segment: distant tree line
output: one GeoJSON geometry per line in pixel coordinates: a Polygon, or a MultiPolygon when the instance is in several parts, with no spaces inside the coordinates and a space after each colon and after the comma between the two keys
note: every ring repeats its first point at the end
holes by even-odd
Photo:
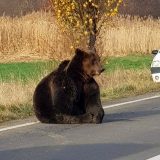
{"type": "MultiPolygon", "coordinates": [[[[11,16],[24,15],[35,10],[43,9],[45,5],[46,5],[48,0],[0,0],[0,16],[4,15],[3,14],[11,16]]],[[[126,14],[144,16],[148,16],[150,15],[156,18],[160,16],[159,5],[160,7],[160,0],[124,0],[125,4],[120,9],[120,13],[122,14],[126,14]]]]}
{"type": "Polygon", "coordinates": [[[122,6],[120,10],[120,13],[123,14],[136,15],[143,17],[146,16],[153,16],[155,18],[160,17],[160,0],[124,0],[124,4],[126,4],[122,6]]]}

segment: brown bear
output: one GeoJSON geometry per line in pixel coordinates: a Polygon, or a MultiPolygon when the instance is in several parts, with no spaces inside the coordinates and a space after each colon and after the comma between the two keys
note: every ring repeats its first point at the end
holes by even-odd
{"type": "Polygon", "coordinates": [[[57,69],[41,80],[41,81],[36,88],[34,93],[33,100],[34,107],[35,113],[38,119],[43,123],[58,123],[63,124],[68,123],[72,124],[85,123],[101,123],[104,115],[104,111],[101,104],[99,87],[95,80],[94,80],[93,76],[98,75],[104,70],[102,67],[98,54],[88,53],[80,49],[76,49],[75,54],[71,61],[67,60],[62,62],[57,69]]]}

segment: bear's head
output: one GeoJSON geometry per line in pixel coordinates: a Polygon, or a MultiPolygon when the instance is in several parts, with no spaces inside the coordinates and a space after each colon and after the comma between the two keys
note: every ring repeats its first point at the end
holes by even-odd
{"type": "Polygon", "coordinates": [[[100,75],[104,70],[104,68],[102,67],[99,55],[95,53],[89,52],[84,51],[80,49],[76,49],[75,54],[75,55],[71,61],[69,65],[70,65],[70,69],[75,71],[81,73],[84,77],[91,78],[96,75],[100,75]]]}

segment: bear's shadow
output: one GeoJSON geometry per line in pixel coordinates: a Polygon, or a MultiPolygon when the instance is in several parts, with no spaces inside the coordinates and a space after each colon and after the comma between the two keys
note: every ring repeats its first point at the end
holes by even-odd
{"type": "Polygon", "coordinates": [[[106,114],[105,115],[103,119],[103,123],[119,122],[122,121],[133,121],[137,118],[150,117],[148,116],[160,115],[160,110],[146,110],[144,111],[137,111],[125,112],[106,114]]]}

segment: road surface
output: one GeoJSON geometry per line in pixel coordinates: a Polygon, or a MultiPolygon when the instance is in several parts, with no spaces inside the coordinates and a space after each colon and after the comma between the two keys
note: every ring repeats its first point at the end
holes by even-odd
{"type": "Polygon", "coordinates": [[[105,112],[106,114],[104,118],[103,124],[94,124],[72,125],[55,125],[43,124],[39,123],[32,125],[9,130],[3,131],[0,132],[0,160],[146,160],[152,157],[159,156],[153,159],[157,160],[160,159],[160,137],[160,98],[154,98],[146,100],[128,103],[121,105],[109,108],[105,108],[105,112]]]}

